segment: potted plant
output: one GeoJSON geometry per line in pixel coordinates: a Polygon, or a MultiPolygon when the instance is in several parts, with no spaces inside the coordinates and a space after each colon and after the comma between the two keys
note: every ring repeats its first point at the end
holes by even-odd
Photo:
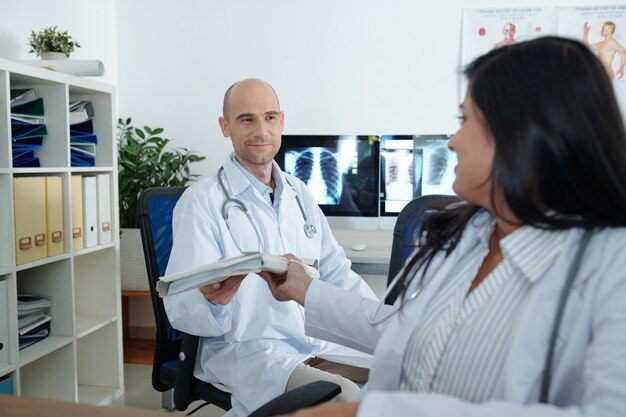
{"type": "Polygon", "coordinates": [[[36,32],[32,30],[29,39],[30,53],[34,53],[44,59],[64,59],[68,58],[75,48],[80,48],[80,44],[71,37],[67,31],[62,32],[57,30],[57,26],[51,26],[36,32]]]}
{"type": "Polygon", "coordinates": [[[164,128],[151,128],[145,125],[143,129],[133,127],[131,117],[124,120],[120,118],[117,125],[118,159],[119,215],[122,232],[120,239],[120,249],[123,290],[145,290],[149,288],[137,218],[137,199],[142,191],[151,187],[164,187],[185,186],[198,175],[190,173],[190,165],[206,158],[185,148],[177,148],[167,147],[171,140],[163,137],[164,128]]]}

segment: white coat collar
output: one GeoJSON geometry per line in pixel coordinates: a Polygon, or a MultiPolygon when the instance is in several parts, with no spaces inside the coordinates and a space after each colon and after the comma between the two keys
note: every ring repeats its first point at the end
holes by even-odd
{"type": "MultiPolygon", "coordinates": [[[[253,187],[248,179],[235,164],[232,159],[235,153],[231,153],[227,158],[223,165],[224,170],[223,179],[228,192],[231,196],[237,196],[244,192],[249,187],[253,187]]],[[[276,198],[281,198],[282,191],[285,190],[285,181],[281,169],[275,161],[272,161],[272,175],[276,184],[276,198]]]]}

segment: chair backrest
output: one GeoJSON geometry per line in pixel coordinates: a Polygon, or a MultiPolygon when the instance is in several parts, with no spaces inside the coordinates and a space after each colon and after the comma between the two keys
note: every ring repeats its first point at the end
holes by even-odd
{"type": "Polygon", "coordinates": [[[166,362],[177,358],[180,350],[180,333],[172,328],[166,315],[163,302],[156,291],[156,283],[160,276],[164,276],[172,248],[172,222],[173,210],[175,206],[186,187],[162,187],[160,188],[151,188],[142,192],[138,200],[138,216],[151,295],[156,324],[156,342],[153,369],[153,386],[158,390],[167,389],[159,379],[158,374],[161,365],[166,362]]]}
{"type": "MultiPolygon", "coordinates": [[[[456,196],[444,195],[425,195],[416,198],[406,205],[399,214],[394,228],[388,280],[388,286],[401,269],[407,260],[417,247],[417,244],[425,219],[429,216],[439,211],[439,209],[434,207],[443,203],[451,203],[460,199],[456,196]]],[[[384,301],[388,304],[392,304],[397,297],[398,291],[392,291],[384,301]]]]}

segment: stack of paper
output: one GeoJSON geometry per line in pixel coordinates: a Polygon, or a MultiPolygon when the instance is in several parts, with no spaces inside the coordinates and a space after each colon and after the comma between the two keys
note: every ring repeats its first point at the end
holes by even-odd
{"type": "Polygon", "coordinates": [[[71,165],[80,167],[91,166],[95,166],[95,161],[97,137],[94,133],[93,124],[93,107],[90,101],[79,101],[70,105],[70,143],[71,165]]]}
{"type": "Polygon", "coordinates": [[[39,167],[40,163],[39,158],[35,156],[35,151],[42,146],[44,137],[47,136],[47,129],[45,123],[43,99],[38,97],[36,89],[11,89],[11,121],[12,143],[12,158],[14,167],[39,167]]]}
{"type": "Polygon", "coordinates": [[[259,252],[249,252],[239,256],[225,259],[209,264],[197,267],[160,277],[155,287],[161,298],[213,283],[220,282],[231,276],[242,275],[264,271],[280,274],[286,274],[289,262],[296,262],[300,264],[308,275],[314,279],[319,278],[319,272],[317,268],[318,260],[304,259],[300,261],[290,261],[277,255],[264,255],[259,252]]]}
{"type": "Polygon", "coordinates": [[[51,302],[46,298],[39,296],[22,294],[18,296],[18,321],[19,349],[21,350],[45,338],[49,335],[51,318],[50,313],[51,302]]]}

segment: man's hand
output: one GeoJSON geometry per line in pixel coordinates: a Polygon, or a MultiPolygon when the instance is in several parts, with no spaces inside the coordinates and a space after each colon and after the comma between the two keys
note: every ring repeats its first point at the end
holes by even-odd
{"type": "Polygon", "coordinates": [[[237,276],[232,276],[219,283],[215,283],[200,287],[199,290],[210,303],[224,305],[229,303],[236,293],[241,283],[246,276],[247,275],[235,275],[237,276]]]}
{"type": "Polygon", "coordinates": [[[313,407],[300,410],[292,414],[282,416],[299,417],[356,417],[360,403],[358,402],[352,402],[350,403],[328,403],[313,407]]]}
{"type": "Polygon", "coordinates": [[[583,26],[583,29],[584,35],[588,35],[589,32],[591,27],[589,23],[587,22],[585,22],[583,26]]]}
{"type": "MultiPolygon", "coordinates": [[[[301,265],[297,262],[290,262],[288,268],[287,275],[272,274],[267,272],[260,273],[260,276],[265,279],[273,296],[279,301],[285,301],[294,300],[303,306],[307,290],[312,280],[306,273],[301,265]]],[[[290,253],[282,256],[283,258],[294,261],[299,261],[299,259],[290,253]]]]}

